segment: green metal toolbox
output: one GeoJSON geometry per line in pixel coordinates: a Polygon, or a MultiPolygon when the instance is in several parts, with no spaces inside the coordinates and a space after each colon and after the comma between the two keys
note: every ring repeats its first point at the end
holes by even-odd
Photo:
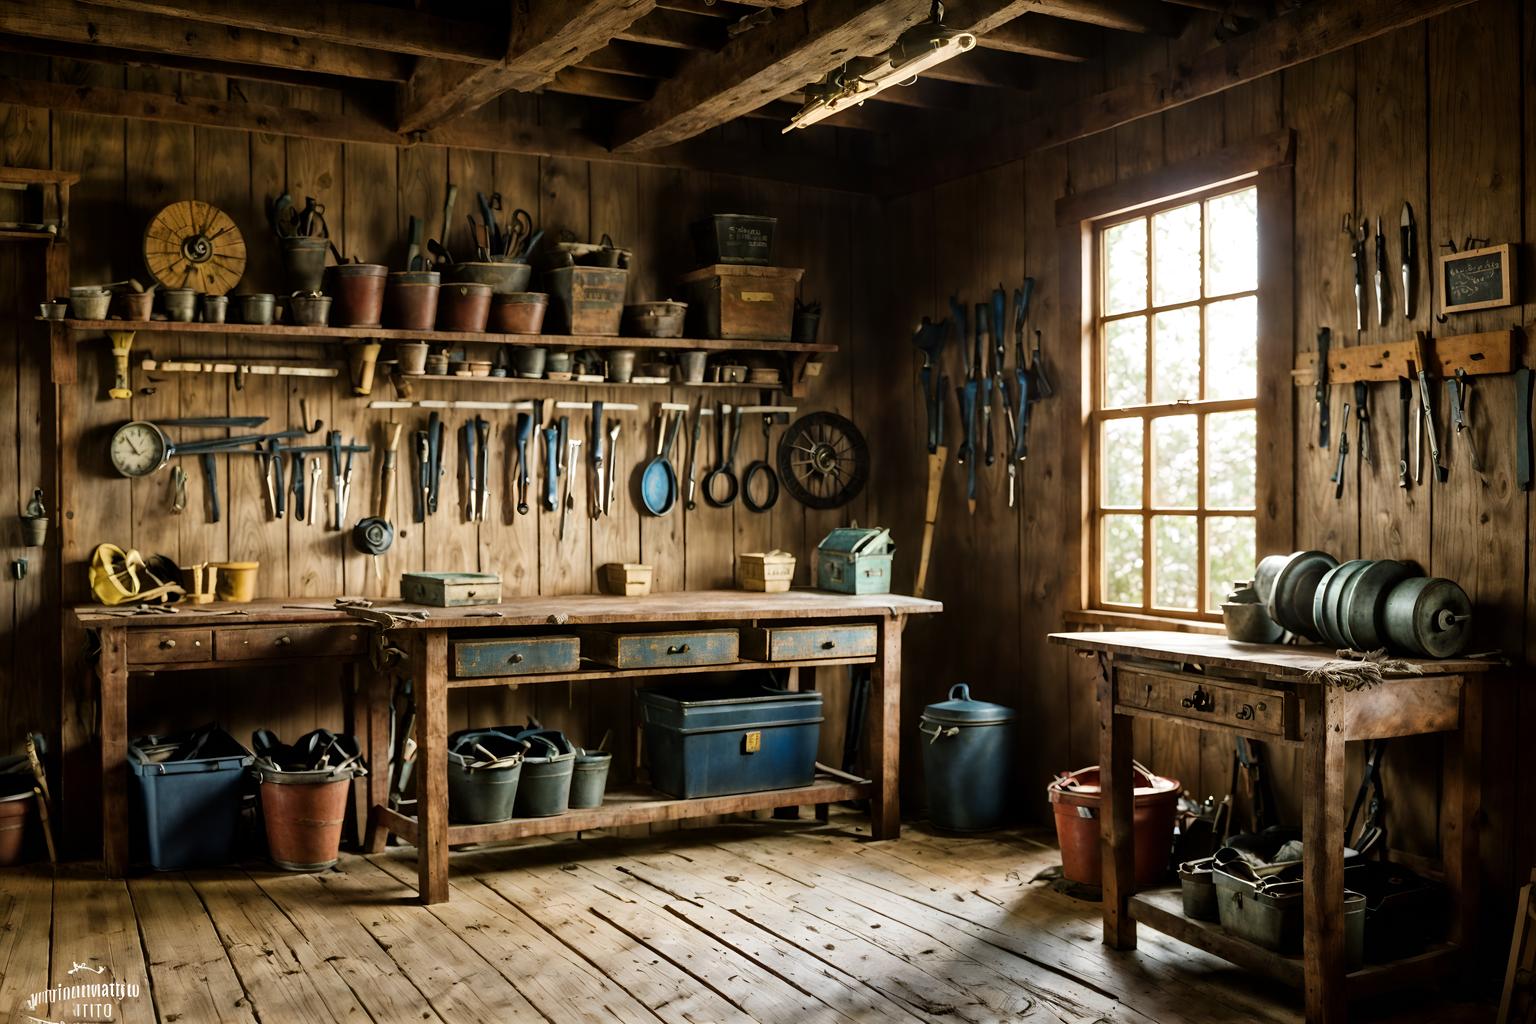
{"type": "Polygon", "coordinates": [[[890,592],[894,546],[888,529],[849,527],[833,529],[820,543],[817,550],[817,587],[823,590],[849,594],[878,594],[890,592]]]}

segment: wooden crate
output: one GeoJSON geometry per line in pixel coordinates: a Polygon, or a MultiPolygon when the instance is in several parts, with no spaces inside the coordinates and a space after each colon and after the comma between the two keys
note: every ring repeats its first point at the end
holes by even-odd
{"type": "Polygon", "coordinates": [[[627,290],[628,269],[577,266],[560,268],[546,272],[549,299],[544,326],[545,333],[601,336],[619,336],[627,290]]]}
{"type": "Polygon", "coordinates": [[[712,339],[772,341],[790,341],[792,334],[796,293],[803,269],[718,264],[692,272],[682,278],[689,304],[687,326],[689,336],[712,339]]]}

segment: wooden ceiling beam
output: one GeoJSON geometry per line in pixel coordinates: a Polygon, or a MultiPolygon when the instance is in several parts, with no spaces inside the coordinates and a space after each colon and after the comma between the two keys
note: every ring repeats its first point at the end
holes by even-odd
{"type": "Polygon", "coordinates": [[[408,59],[395,54],[329,42],[146,15],[140,13],[96,7],[73,0],[0,0],[0,24],[7,33],[81,45],[149,53],[160,53],[240,65],[268,66],[341,77],[402,82],[408,75],[408,59]]]}
{"type": "MultiPolygon", "coordinates": [[[[626,151],[671,144],[693,136],[800,89],[851,58],[885,51],[903,30],[927,18],[929,4],[922,0],[810,0],[801,6],[781,13],[771,22],[737,36],[717,52],[696,54],[687,59],[676,75],[661,83],[650,101],[620,115],[615,128],[615,149],[626,151]]],[[[945,20],[953,28],[984,32],[1012,20],[1035,0],[964,0],[957,13],[952,7],[945,20]]]]}
{"type": "Polygon", "coordinates": [[[412,10],[379,8],[346,0],[83,0],[92,6],[235,27],[411,55],[486,64],[498,61],[503,54],[498,32],[489,32],[483,23],[455,21],[412,10]]]}
{"type": "Polygon", "coordinates": [[[250,131],[284,136],[391,145],[429,144],[484,151],[683,168],[761,178],[842,191],[866,192],[871,173],[864,164],[828,160],[816,153],[770,152],[700,140],[637,154],[613,154],[601,143],[578,131],[473,116],[410,139],[364,108],[335,115],[311,110],[224,100],[211,100],[132,90],[0,77],[0,103],[109,117],[250,131]]]}
{"type": "Polygon", "coordinates": [[[1036,0],[1028,8],[1029,12],[1109,29],[1144,34],[1171,35],[1177,27],[1177,21],[1170,9],[1157,0],[1036,0]]]}
{"type": "Polygon", "coordinates": [[[633,103],[647,100],[653,95],[655,86],[652,81],[638,77],[610,74],[584,67],[570,67],[562,70],[544,87],[545,91],[633,103]]]}
{"type": "Polygon", "coordinates": [[[978,38],[978,48],[1065,62],[1081,63],[1098,58],[1104,52],[1099,31],[1091,27],[1032,14],[1027,14],[978,38]]]}
{"type": "Polygon", "coordinates": [[[614,36],[654,10],[655,0],[529,0],[526,6],[518,5],[514,10],[505,58],[493,65],[472,65],[435,60],[422,60],[401,92],[398,126],[402,132],[420,132],[460,116],[509,91],[530,91],[545,86],[560,72],[607,45],[614,36]]]}
{"type": "Polygon", "coordinates": [[[671,10],[655,10],[616,35],[616,39],[629,42],[661,47],[702,52],[717,50],[727,39],[724,21],[671,10]]]}

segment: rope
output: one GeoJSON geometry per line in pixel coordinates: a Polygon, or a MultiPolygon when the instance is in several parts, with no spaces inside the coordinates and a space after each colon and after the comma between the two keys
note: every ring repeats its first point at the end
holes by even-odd
{"type": "Polygon", "coordinates": [[[1306,672],[1304,678],[1311,682],[1319,682],[1351,692],[1371,688],[1382,683],[1387,676],[1421,675],[1424,669],[1413,662],[1388,656],[1385,648],[1368,652],[1340,649],[1335,652],[1336,658],[1306,672]]]}

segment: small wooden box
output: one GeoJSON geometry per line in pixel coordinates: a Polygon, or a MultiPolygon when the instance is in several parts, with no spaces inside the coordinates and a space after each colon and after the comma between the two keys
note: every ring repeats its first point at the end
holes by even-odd
{"type": "Polygon", "coordinates": [[[651,593],[654,571],[652,566],[638,563],[607,563],[602,566],[600,572],[600,582],[605,593],[617,596],[647,596],[651,593]]]}
{"type": "Polygon", "coordinates": [[[690,336],[711,339],[773,341],[790,341],[792,334],[796,293],[804,269],[717,264],[685,275],[682,279],[688,298],[687,328],[690,336]]]}
{"type": "Polygon", "coordinates": [[[401,574],[401,599],[411,603],[443,607],[454,607],[493,604],[499,604],[501,600],[501,580],[499,575],[486,573],[425,572],[401,574]]]}
{"type": "Polygon", "coordinates": [[[581,631],[582,656],[589,661],[619,669],[642,669],[705,665],[728,664],[738,661],[739,635],[736,629],[694,630],[661,633],[647,632],[624,633],[595,629],[581,631]]]}
{"type": "Polygon", "coordinates": [[[543,330],[547,334],[561,334],[603,336],[619,336],[627,290],[628,269],[576,266],[555,269],[546,273],[549,299],[543,330]]]}
{"type": "Polygon", "coordinates": [[[790,589],[795,572],[796,556],[783,551],[742,553],[738,558],[739,585],[743,590],[772,593],[784,592],[790,589]]]}

